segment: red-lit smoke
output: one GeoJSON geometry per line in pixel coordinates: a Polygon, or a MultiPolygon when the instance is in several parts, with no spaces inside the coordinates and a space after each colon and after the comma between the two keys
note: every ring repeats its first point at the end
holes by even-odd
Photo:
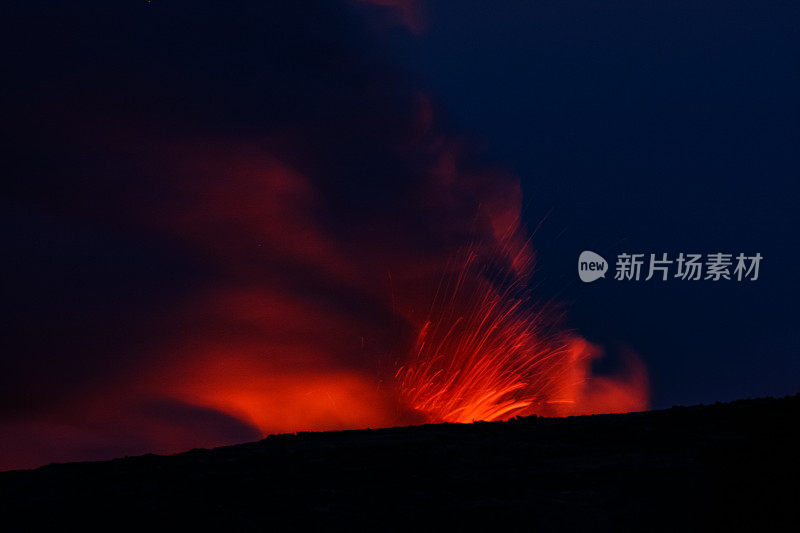
{"type": "Polygon", "coordinates": [[[398,148],[400,160],[416,161],[401,193],[339,228],[339,202],[325,196],[325,181],[309,176],[272,156],[269,142],[184,141],[143,151],[158,154],[148,171],[165,178],[159,197],[145,212],[134,211],[145,226],[174,238],[208,273],[191,293],[152,314],[167,335],[125,364],[125,371],[84,390],[45,416],[5,426],[23,437],[6,447],[7,466],[30,466],[49,460],[91,459],[146,451],[165,452],[240,441],[280,432],[378,427],[421,422],[464,422],[505,419],[522,414],[563,415],[641,410],[648,406],[646,374],[635,357],[622,377],[593,377],[590,364],[601,352],[564,328],[560,311],[536,303],[527,290],[534,256],[520,221],[521,192],[517,180],[495,169],[464,165],[461,143],[434,132],[428,101],[420,100],[417,117],[410,124],[416,138],[398,148]]]}
{"type": "MultiPolygon", "coordinates": [[[[261,433],[385,426],[416,421],[447,421],[502,420],[519,414],[562,415],[640,410],[648,407],[647,375],[633,355],[623,377],[593,377],[590,363],[602,352],[563,327],[561,313],[535,302],[527,289],[535,258],[520,221],[521,193],[517,181],[495,170],[461,171],[457,143],[425,134],[435,145],[432,161],[420,171],[425,175],[410,192],[415,216],[433,223],[443,246],[439,251],[417,248],[412,234],[405,244],[380,226],[387,220],[379,212],[369,224],[372,236],[343,234],[326,229],[320,220],[326,201],[310,179],[250,147],[216,145],[214,150],[185,147],[172,151],[183,154],[183,162],[170,170],[182,186],[184,210],[167,211],[160,224],[203,249],[223,273],[224,282],[178,311],[204,326],[187,334],[186,344],[161,360],[172,362],[152,378],[150,394],[164,395],[181,402],[220,411],[258,428],[261,433]],[[406,336],[392,337],[379,331],[402,326],[406,336]],[[350,315],[342,309],[341,299],[358,302],[350,315]],[[383,320],[370,318],[370,306],[382,310],[383,320]]],[[[422,100],[420,114],[425,117],[427,102],[422,100]]]]}
{"type": "MultiPolygon", "coordinates": [[[[365,49],[339,44],[349,24],[331,25],[331,35],[319,35],[336,9],[317,16],[286,6],[300,37],[262,30],[261,24],[274,23],[272,8],[222,54],[205,41],[206,26],[201,23],[192,46],[210,46],[200,64],[173,33],[185,22],[178,12],[174,28],[165,23],[152,55],[139,56],[138,41],[130,53],[131,80],[118,77],[118,56],[61,79],[54,95],[36,100],[37,116],[20,118],[35,150],[29,160],[58,163],[31,174],[32,189],[20,197],[56,227],[129,239],[143,256],[156,251],[182,267],[176,272],[150,272],[142,285],[154,293],[97,309],[77,309],[62,319],[76,331],[30,323],[21,343],[33,362],[6,381],[7,408],[0,417],[0,468],[36,466],[51,461],[98,459],[149,452],[168,452],[251,440],[270,433],[387,426],[422,422],[496,420],[522,414],[562,415],[636,410],[647,408],[646,373],[634,357],[621,377],[593,376],[590,363],[602,353],[565,326],[561,310],[537,302],[529,290],[535,256],[522,221],[520,180],[481,161],[469,144],[447,129],[433,104],[365,49]],[[229,59],[267,37],[276,54],[238,71],[229,59]],[[208,61],[225,56],[214,68],[231,68],[241,82],[191,83],[208,61]],[[133,75],[163,56],[169,69],[133,75]],[[337,53],[333,68],[308,58],[337,53]],[[155,83],[166,71],[179,73],[168,83],[155,83]]],[[[417,16],[412,3],[378,2],[401,5],[407,24],[417,16]]],[[[234,18],[228,31],[232,39],[244,31],[244,19],[234,18]]],[[[74,57],[97,52],[93,40],[74,57]]],[[[151,40],[156,30],[148,21],[141,32],[151,40]]]]}

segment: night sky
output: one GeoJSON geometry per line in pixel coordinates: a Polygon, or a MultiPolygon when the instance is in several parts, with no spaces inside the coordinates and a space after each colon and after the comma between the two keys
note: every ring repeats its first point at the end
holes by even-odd
{"type": "Polygon", "coordinates": [[[456,9],[445,2],[430,3],[430,32],[395,45],[405,65],[419,74],[463,127],[486,142],[490,152],[522,179],[526,217],[531,228],[544,221],[533,242],[539,253],[539,284],[569,303],[570,322],[593,341],[631,346],[648,361],[654,407],[794,393],[800,384],[796,266],[798,215],[796,204],[800,190],[800,103],[800,8],[792,2],[602,2],[510,2],[501,9],[488,3],[468,0],[456,9]],[[580,284],[574,272],[578,254],[588,248],[611,260],[619,253],[744,253],[764,255],[763,276],[753,284],[664,282],[580,284]]]}
{"type": "Polygon", "coordinates": [[[794,393],[800,388],[797,293],[800,111],[800,7],[794,2],[592,1],[258,2],[24,2],[2,7],[4,179],[3,215],[6,316],[0,376],[0,468],[242,442],[269,432],[414,422],[407,413],[394,414],[386,380],[396,354],[413,342],[416,313],[429,304],[439,270],[468,246],[495,254],[498,225],[514,223],[514,237],[531,235],[536,264],[528,285],[541,302],[556,302],[561,326],[604,348],[608,356],[594,363],[599,374],[617,370],[628,353],[636,353],[649,374],[651,408],[794,393]],[[763,257],[758,281],[614,281],[613,273],[589,285],[579,281],[575,265],[582,250],[593,250],[613,263],[618,253],[760,253],[763,257]],[[257,400],[279,412],[290,402],[296,418],[278,419],[239,414],[237,404],[266,387],[282,393],[257,400]],[[335,419],[307,396],[326,396],[356,417],[335,419]],[[204,365],[222,352],[230,363],[221,374],[204,365]],[[314,390],[297,389],[298,375],[314,390]]]}

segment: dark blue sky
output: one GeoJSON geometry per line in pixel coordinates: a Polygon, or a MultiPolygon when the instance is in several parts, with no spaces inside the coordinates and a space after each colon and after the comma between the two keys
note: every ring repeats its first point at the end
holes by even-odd
{"type": "Polygon", "coordinates": [[[794,392],[800,387],[800,338],[797,327],[798,203],[800,192],[800,8],[795,2],[677,2],[593,1],[448,2],[434,0],[428,4],[428,30],[417,38],[390,38],[397,59],[419,76],[462,128],[485,142],[489,151],[521,177],[525,194],[525,218],[531,228],[544,221],[533,242],[538,251],[540,289],[569,301],[571,324],[592,339],[609,346],[626,345],[641,354],[649,366],[656,407],[794,392]],[[617,253],[762,253],[762,277],[754,283],[616,282],[609,278],[589,285],[579,282],[575,272],[578,254],[586,248],[613,260],[617,253]]]}

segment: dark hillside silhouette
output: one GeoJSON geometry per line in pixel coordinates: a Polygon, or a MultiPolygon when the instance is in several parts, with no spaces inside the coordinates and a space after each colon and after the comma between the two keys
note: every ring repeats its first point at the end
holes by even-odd
{"type": "Polygon", "coordinates": [[[21,523],[112,527],[136,525],[160,530],[166,526],[224,530],[265,529],[288,524],[295,529],[310,525],[317,529],[426,530],[439,524],[450,529],[484,524],[493,530],[509,521],[525,523],[527,531],[724,530],[743,527],[757,531],[776,531],[796,523],[798,507],[798,422],[800,395],[782,399],[762,399],[640,413],[559,418],[526,417],[499,423],[445,424],[397,428],[272,436],[259,442],[165,456],[148,455],[108,461],[49,465],[35,470],[0,473],[0,497],[4,519],[21,518],[21,523]]]}

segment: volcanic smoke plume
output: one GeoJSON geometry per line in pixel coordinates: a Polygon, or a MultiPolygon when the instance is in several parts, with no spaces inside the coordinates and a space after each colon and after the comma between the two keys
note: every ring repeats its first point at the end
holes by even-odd
{"type": "Polygon", "coordinates": [[[50,35],[40,49],[41,67],[12,64],[18,83],[33,96],[7,113],[16,127],[14,174],[20,178],[9,210],[33,237],[24,242],[56,240],[75,244],[56,257],[20,246],[22,257],[36,256],[36,271],[20,273],[19,325],[11,340],[18,362],[2,376],[4,410],[0,414],[0,468],[32,466],[55,460],[96,459],[143,452],[166,452],[254,439],[269,433],[387,426],[421,422],[496,420],[524,414],[561,415],[639,410],[647,407],[646,373],[635,358],[619,378],[592,376],[591,361],[602,353],[564,326],[563,314],[555,305],[538,303],[528,289],[535,257],[521,220],[521,192],[518,180],[488,163],[456,133],[429,98],[381,55],[354,12],[331,3],[331,7],[241,8],[222,13],[202,3],[192,14],[166,6],[154,27],[148,13],[133,8],[125,23],[67,9],[42,19],[33,7],[22,8],[11,36],[50,35]],[[86,23],[82,36],[64,35],[65,20],[86,23]],[[221,43],[208,38],[209,27],[239,36],[221,43]],[[43,71],[54,73],[46,86],[36,77],[43,71]],[[52,44],[62,46],[60,55],[48,54],[52,44]],[[60,279],[74,280],[65,293],[60,279]],[[113,43],[111,52],[95,43],[113,43]]]}

